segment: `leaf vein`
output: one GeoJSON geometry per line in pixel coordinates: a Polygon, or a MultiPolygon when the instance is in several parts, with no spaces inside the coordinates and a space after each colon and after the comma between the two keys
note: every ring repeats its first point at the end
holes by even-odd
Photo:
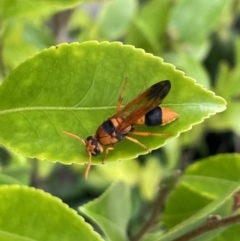
{"type": "Polygon", "coordinates": [[[60,137],[60,138],[64,144],[64,142],[62,132],[63,131],[59,131],[56,126],[54,122],[54,120],[53,122],[49,114],[50,113],[48,113],[44,111],[44,113],[49,120],[52,125],[56,131],[56,132],[60,137]]]}
{"type": "MultiPolygon", "coordinates": [[[[21,113],[29,123],[32,127],[34,131],[35,131],[38,138],[36,138],[40,140],[40,136],[37,129],[33,124],[31,120],[23,113],[21,113]]],[[[42,148],[44,148],[43,144],[44,143],[40,142],[42,146],[42,148]]]]}

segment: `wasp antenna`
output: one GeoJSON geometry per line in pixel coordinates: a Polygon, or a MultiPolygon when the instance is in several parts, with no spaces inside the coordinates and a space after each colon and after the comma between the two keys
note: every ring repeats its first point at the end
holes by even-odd
{"type": "Polygon", "coordinates": [[[89,158],[86,170],[84,175],[86,180],[87,179],[88,179],[89,172],[91,167],[92,159],[92,157],[91,152],[88,151],[89,158]]]}
{"type": "Polygon", "coordinates": [[[85,140],[84,140],[78,136],[72,133],[66,132],[67,131],[62,131],[64,134],[73,138],[77,139],[83,143],[85,145],[86,145],[85,140]]]}

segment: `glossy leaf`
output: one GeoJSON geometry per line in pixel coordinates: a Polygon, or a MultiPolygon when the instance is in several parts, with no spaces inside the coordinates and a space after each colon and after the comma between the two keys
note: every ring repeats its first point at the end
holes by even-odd
{"type": "Polygon", "coordinates": [[[131,210],[131,202],[130,191],[129,186],[122,182],[118,182],[113,185],[99,198],[85,205],[80,208],[81,212],[88,216],[91,219],[102,229],[108,240],[121,241],[127,241],[127,225],[130,218],[131,210]]]}
{"type": "Polygon", "coordinates": [[[76,211],[72,210],[66,205],[61,202],[61,200],[39,190],[32,188],[14,185],[10,186],[4,185],[0,187],[0,240],[8,241],[31,240],[43,240],[47,241],[58,240],[64,241],[65,240],[75,240],[102,241],[101,237],[91,228],[89,224],[85,223],[82,217],[77,214],[76,211]]]}
{"type": "MultiPolygon", "coordinates": [[[[0,87],[0,142],[9,148],[19,151],[27,156],[33,156],[51,161],[59,161],[63,163],[80,163],[88,161],[83,144],[76,140],[64,135],[63,131],[71,132],[83,138],[95,133],[98,126],[107,118],[115,113],[118,97],[126,77],[130,78],[124,96],[124,103],[128,102],[149,86],[161,80],[167,79],[171,80],[172,89],[161,105],[171,108],[181,116],[172,123],[152,129],[143,126],[136,129],[140,131],[151,131],[171,134],[173,137],[184,131],[190,129],[192,125],[202,122],[206,118],[225,109],[226,102],[220,97],[196,84],[194,80],[186,76],[171,65],[163,62],[160,58],[147,54],[142,49],[136,49],[132,46],[125,46],[117,42],[113,43],[105,42],[99,43],[94,42],[63,44],[45,50],[24,62],[12,72],[0,87]]],[[[140,154],[145,154],[146,150],[126,139],[116,145],[115,150],[110,152],[105,162],[116,160],[133,158],[140,154]]],[[[139,137],[138,140],[152,149],[158,148],[164,144],[169,137],[139,137]]],[[[94,159],[95,163],[100,163],[102,155],[94,159]]]]}

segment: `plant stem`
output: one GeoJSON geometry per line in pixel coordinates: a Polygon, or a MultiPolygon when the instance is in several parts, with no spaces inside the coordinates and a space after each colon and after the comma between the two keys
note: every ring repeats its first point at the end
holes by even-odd
{"type": "Polygon", "coordinates": [[[240,223],[240,214],[237,214],[237,215],[224,218],[215,220],[216,221],[207,222],[203,225],[194,230],[190,231],[189,233],[185,234],[178,238],[173,240],[174,241],[189,241],[203,234],[208,232],[219,228],[224,227],[238,223],[240,223]]]}

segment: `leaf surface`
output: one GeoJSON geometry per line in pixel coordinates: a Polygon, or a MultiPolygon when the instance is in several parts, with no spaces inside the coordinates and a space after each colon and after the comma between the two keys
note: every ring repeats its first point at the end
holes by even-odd
{"type": "Polygon", "coordinates": [[[99,241],[103,240],[79,215],[77,215],[76,211],[72,210],[66,205],[61,202],[61,200],[42,191],[27,187],[15,185],[9,186],[3,184],[0,188],[0,240],[8,241],[41,240],[48,241],[57,240],[66,241],[72,240],[99,241]]]}
{"type": "Polygon", "coordinates": [[[49,1],[42,0],[38,1],[38,4],[36,8],[36,2],[29,0],[22,1],[16,0],[7,1],[9,0],[1,0],[0,3],[0,18],[4,19],[13,17],[28,16],[35,17],[38,15],[44,15],[52,13],[54,11],[59,11],[67,7],[72,7],[77,5],[81,1],[77,0],[47,0],[49,1]]]}
{"type": "MultiPolygon", "coordinates": [[[[191,226],[194,227],[199,220],[206,220],[209,215],[219,215],[223,217],[228,216],[233,214],[234,200],[234,195],[239,192],[240,184],[240,179],[238,174],[240,171],[240,155],[236,154],[222,154],[207,158],[192,165],[186,170],[183,177],[177,187],[171,194],[166,204],[163,218],[165,223],[170,229],[169,233],[163,236],[161,240],[170,240],[165,238],[183,231],[186,232],[191,226]]],[[[232,227],[224,227],[226,228],[216,230],[208,234],[203,240],[212,240],[212,238],[218,236],[223,238],[226,234],[230,237],[235,234],[235,229],[232,227]]]]}
{"type": "MultiPolygon", "coordinates": [[[[181,116],[176,120],[168,125],[151,128],[143,126],[136,128],[140,131],[150,131],[170,134],[174,137],[180,133],[190,129],[192,125],[202,122],[204,118],[224,110],[226,103],[221,97],[215,96],[213,92],[208,91],[199,85],[193,80],[174,68],[171,64],[164,63],[162,59],[146,53],[142,50],[116,42],[112,43],[106,42],[98,43],[94,41],[82,43],[62,44],[43,51],[21,64],[8,76],[0,87],[0,142],[9,148],[19,151],[27,156],[65,163],[82,163],[88,161],[83,144],[76,140],[64,135],[63,131],[71,132],[83,138],[93,134],[102,122],[115,113],[117,101],[125,79],[128,76],[129,81],[123,97],[123,104],[127,103],[148,87],[161,80],[169,79],[172,86],[171,90],[161,105],[171,108],[181,116]]],[[[134,158],[140,154],[145,154],[146,150],[126,139],[116,144],[115,150],[110,152],[105,162],[134,158]]],[[[156,149],[163,145],[169,137],[137,137],[138,140],[152,149],[156,149]]],[[[102,155],[94,159],[96,164],[101,162],[102,155]]]]}
{"type": "Polygon", "coordinates": [[[102,229],[109,240],[120,241],[127,241],[127,225],[130,218],[131,212],[131,203],[130,190],[129,186],[122,182],[118,182],[113,185],[99,198],[81,207],[80,210],[90,218],[97,223],[98,226],[102,229]]]}

